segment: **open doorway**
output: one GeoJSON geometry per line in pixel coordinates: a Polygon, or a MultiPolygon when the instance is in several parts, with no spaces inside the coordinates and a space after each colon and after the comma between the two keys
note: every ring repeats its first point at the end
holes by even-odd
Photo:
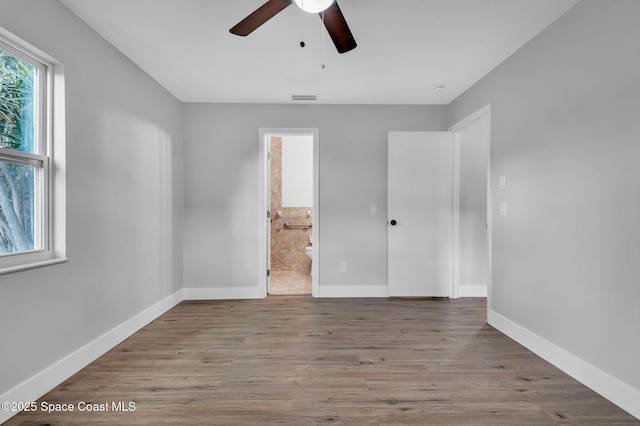
{"type": "Polygon", "coordinates": [[[487,105],[449,128],[454,137],[454,198],[453,297],[487,297],[490,292],[491,250],[490,230],[491,226],[490,160],[491,140],[491,107],[487,105]]]}
{"type": "Polygon", "coordinates": [[[262,217],[266,219],[261,229],[261,255],[265,268],[265,294],[274,295],[316,295],[318,269],[317,262],[319,249],[318,232],[318,204],[317,147],[318,133],[317,129],[260,129],[261,157],[263,164],[261,191],[261,205],[266,213],[262,217]]]}

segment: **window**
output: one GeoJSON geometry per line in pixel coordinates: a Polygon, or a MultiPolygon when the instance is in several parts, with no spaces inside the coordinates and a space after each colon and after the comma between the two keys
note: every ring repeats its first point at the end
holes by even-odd
{"type": "Polygon", "coordinates": [[[51,65],[30,52],[17,47],[0,37],[0,273],[40,265],[45,261],[51,261],[53,254],[51,224],[52,219],[51,200],[51,113],[51,65]]]}

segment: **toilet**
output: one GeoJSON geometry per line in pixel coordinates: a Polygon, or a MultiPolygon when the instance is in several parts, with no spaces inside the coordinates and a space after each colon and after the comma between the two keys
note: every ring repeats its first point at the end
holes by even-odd
{"type": "MultiPolygon", "coordinates": [[[[313,261],[312,258],[313,260],[312,254],[313,256],[313,248],[312,246],[308,246],[306,247],[305,248],[305,253],[307,257],[313,261]]],[[[309,240],[310,243],[312,243],[312,237],[310,237],[309,240]]]]}

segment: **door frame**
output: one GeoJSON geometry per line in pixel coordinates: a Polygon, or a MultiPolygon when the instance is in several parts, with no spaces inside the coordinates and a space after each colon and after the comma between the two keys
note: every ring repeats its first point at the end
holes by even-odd
{"type": "Polygon", "coordinates": [[[270,253],[269,241],[271,229],[267,214],[271,207],[270,203],[271,198],[269,190],[270,186],[270,175],[268,141],[267,137],[274,136],[299,135],[313,135],[313,214],[312,223],[313,251],[312,274],[312,297],[318,297],[319,282],[320,234],[319,229],[320,225],[319,180],[319,128],[259,128],[259,210],[258,214],[259,220],[259,260],[258,264],[259,282],[259,291],[265,298],[267,294],[267,270],[271,268],[268,261],[270,253]]]}
{"type": "Polygon", "coordinates": [[[452,298],[459,298],[460,296],[460,175],[461,171],[460,158],[460,131],[480,119],[487,120],[489,124],[488,147],[488,155],[486,168],[487,208],[487,267],[487,306],[489,310],[491,298],[492,266],[492,242],[491,238],[492,232],[492,208],[491,169],[491,153],[492,149],[491,134],[491,104],[488,104],[449,127],[447,130],[453,133],[453,155],[454,159],[453,170],[454,219],[453,228],[453,279],[452,298]]]}

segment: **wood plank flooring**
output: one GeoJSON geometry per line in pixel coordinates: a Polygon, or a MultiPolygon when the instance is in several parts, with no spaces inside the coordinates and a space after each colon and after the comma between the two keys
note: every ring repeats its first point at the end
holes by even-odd
{"type": "Polygon", "coordinates": [[[484,299],[313,299],[307,296],[273,296],[263,300],[183,302],[44,396],[39,402],[75,404],[82,402],[107,405],[110,411],[53,413],[23,412],[8,421],[7,425],[293,425],[332,424],[369,425],[540,425],[563,424],[622,425],[640,423],[631,416],[486,324],[486,304],[484,299]],[[113,402],[135,403],[135,411],[113,411],[113,402]]]}

